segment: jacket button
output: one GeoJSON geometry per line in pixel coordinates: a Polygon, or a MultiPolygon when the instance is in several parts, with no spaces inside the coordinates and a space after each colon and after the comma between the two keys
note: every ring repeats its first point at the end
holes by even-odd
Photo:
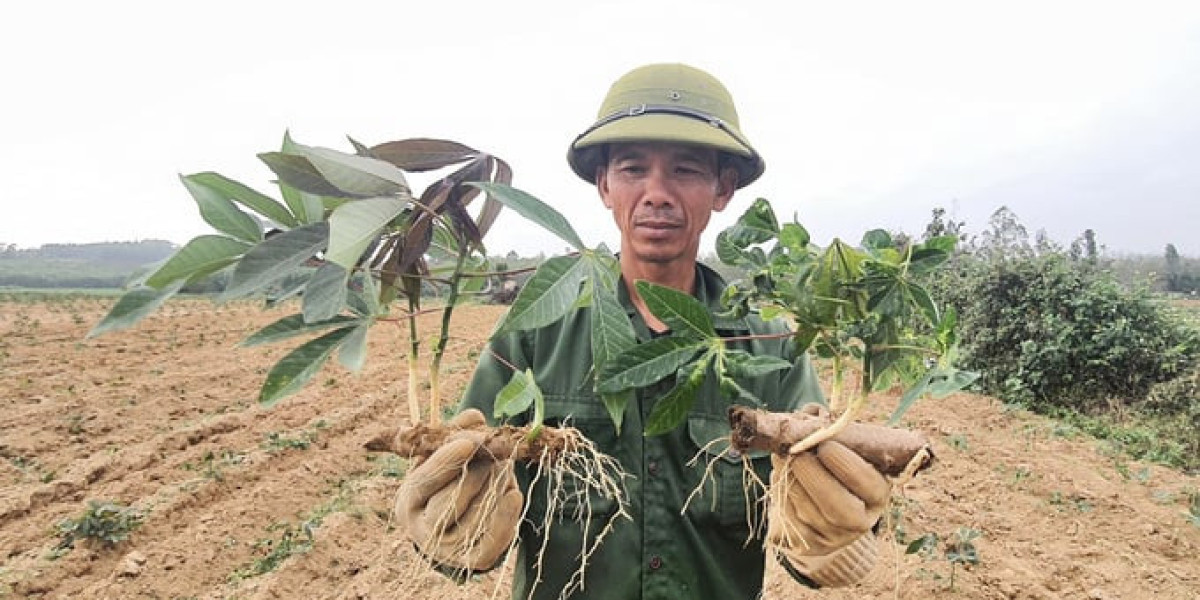
{"type": "Polygon", "coordinates": [[[649,568],[652,570],[656,570],[662,567],[662,560],[660,556],[656,555],[650,558],[649,563],[649,568]]]}

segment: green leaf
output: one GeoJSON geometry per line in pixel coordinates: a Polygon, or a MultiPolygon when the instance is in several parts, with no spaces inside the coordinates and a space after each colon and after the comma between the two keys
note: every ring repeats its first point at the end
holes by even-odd
{"type": "Polygon", "coordinates": [[[904,282],[896,278],[876,278],[867,283],[870,290],[870,295],[866,306],[869,311],[876,313],[885,318],[905,316],[907,307],[904,282]]]}
{"type": "Polygon", "coordinates": [[[339,265],[327,261],[317,269],[306,285],[302,299],[302,313],[305,321],[311,323],[326,321],[340,313],[346,302],[347,288],[347,281],[349,277],[349,271],[339,265]]]}
{"type": "Polygon", "coordinates": [[[692,296],[671,288],[640,280],[635,283],[638,293],[652,313],[670,327],[674,335],[698,338],[711,338],[716,336],[711,316],[705,306],[692,296]]]}
{"type": "Polygon", "coordinates": [[[927,392],[930,383],[935,375],[935,371],[931,370],[917,382],[907,389],[887,422],[888,426],[893,426],[897,424],[902,416],[908,411],[915,402],[927,392]]]}
{"type": "Polygon", "coordinates": [[[499,335],[511,332],[542,327],[560,319],[571,309],[580,293],[580,286],[588,272],[588,264],[578,256],[562,256],[552,258],[542,263],[523,287],[494,335],[499,335]]]}
{"type": "Polygon", "coordinates": [[[602,393],[615,393],[625,390],[648,386],[674,374],[680,367],[692,360],[695,355],[706,347],[707,343],[672,336],[655,339],[628,349],[607,362],[599,366],[597,390],[602,393]]]}
{"type": "Polygon", "coordinates": [[[137,287],[125,292],[100,322],[87,333],[86,338],[90,339],[108,332],[122,330],[130,327],[159,308],[163,303],[181,289],[185,282],[181,279],[160,289],[149,287],[137,287]]]}
{"type": "Polygon", "coordinates": [[[964,389],[973,383],[979,377],[978,373],[963,371],[953,368],[938,367],[930,370],[915,384],[906,390],[899,403],[887,422],[889,426],[897,424],[905,412],[921,397],[928,394],[934,398],[939,399],[964,389]]]}
{"type": "Polygon", "coordinates": [[[332,213],[329,219],[330,236],[329,241],[329,249],[326,255],[326,259],[350,270],[356,265],[364,252],[390,222],[401,214],[408,202],[402,199],[393,197],[376,197],[349,202],[341,206],[332,213]]]}
{"type": "Polygon", "coordinates": [[[288,228],[294,227],[300,224],[284,205],[273,199],[241,183],[216,173],[210,172],[203,172],[187,176],[185,179],[210,189],[235,202],[240,203],[248,208],[278,224],[288,228]]]}
{"type": "Polygon", "coordinates": [[[378,316],[382,314],[383,305],[380,300],[380,291],[373,275],[369,272],[364,271],[359,273],[351,280],[358,285],[352,286],[350,294],[347,299],[352,311],[361,316],[378,316]]]}
{"type": "Polygon", "coordinates": [[[322,177],[338,189],[354,195],[370,197],[410,193],[409,187],[402,171],[390,163],[373,158],[349,154],[326,148],[305,146],[297,143],[295,148],[309,161],[322,177]]]}
{"type": "Polygon", "coordinates": [[[271,406],[280,399],[298,391],[314,375],[318,372],[338,346],[354,331],[356,327],[345,327],[327,333],[298,347],[290,352],[272,367],[260,391],[259,402],[265,406],[271,406]]]}
{"type": "MultiPolygon", "coordinates": [[[[285,202],[296,217],[298,224],[310,224],[324,220],[325,208],[321,195],[307,192],[285,182],[281,179],[278,184],[285,202]]],[[[281,153],[293,155],[298,153],[295,142],[290,138],[290,134],[285,132],[281,153]]],[[[325,182],[306,159],[302,159],[321,182],[336,193],[336,189],[325,182]]]]}
{"type": "Polygon", "coordinates": [[[937,534],[933,533],[928,533],[908,543],[904,554],[915,554],[935,551],[939,541],[937,534]]]}
{"type": "MultiPolygon", "coordinates": [[[[304,156],[282,152],[268,152],[258,154],[258,158],[264,162],[279,178],[281,182],[297,190],[319,197],[345,197],[348,193],[341,190],[325,179],[321,172],[304,156]]],[[[293,148],[294,152],[300,151],[293,148]]]]}
{"type": "Polygon", "coordinates": [[[192,177],[181,177],[182,182],[196,201],[203,219],[219,231],[237,239],[256,244],[263,239],[262,228],[258,221],[243,212],[223,193],[206,185],[204,179],[196,179],[192,177]]]}
{"type": "Polygon", "coordinates": [[[567,220],[556,210],[530,194],[505,184],[489,182],[469,182],[468,184],[483,190],[491,197],[515,211],[522,216],[557,236],[578,250],[583,251],[587,249],[579,236],[567,220]]]}
{"type": "Polygon", "coordinates": [[[375,321],[372,317],[362,320],[343,341],[338,352],[338,359],[340,364],[350,371],[356,373],[360,372],[365,363],[367,352],[367,340],[368,332],[375,321]]]}
{"type": "Polygon", "coordinates": [[[767,355],[753,355],[747,352],[739,350],[730,350],[725,352],[725,369],[728,374],[734,377],[745,378],[753,378],[762,376],[775,371],[787,369],[792,367],[792,363],[779,357],[767,355]]]}
{"type": "Polygon", "coordinates": [[[867,249],[876,250],[880,250],[888,248],[892,248],[894,245],[891,234],[884,229],[874,229],[865,233],[862,239],[862,246],[867,249]]]}
{"type": "MultiPolygon", "coordinates": [[[[615,287],[610,287],[604,282],[612,273],[602,264],[596,261],[592,265],[593,299],[591,317],[591,340],[593,361],[594,365],[604,365],[619,354],[636,345],[636,335],[632,324],[624,308],[619,301],[615,287]]],[[[625,408],[634,396],[633,390],[600,395],[618,434],[621,429],[625,408]]]]}
{"type": "Polygon", "coordinates": [[[508,383],[500,391],[497,395],[494,404],[494,418],[501,419],[518,415],[526,411],[537,402],[542,401],[542,394],[530,369],[523,371],[514,371],[508,383]]]}
{"type": "Polygon", "coordinates": [[[770,321],[780,317],[789,314],[785,308],[771,305],[765,305],[760,308],[759,313],[760,318],[764,321],[770,321]]]}
{"type": "Polygon", "coordinates": [[[808,253],[808,245],[811,240],[809,232],[802,226],[797,223],[787,223],[782,226],[778,236],[779,243],[785,247],[794,255],[803,255],[808,253]]]}
{"type": "Polygon", "coordinates": [[[930,386],[929,391],[931,396],[936,399],[943,398],[951,394],[962,390],[966,388],[979,378],[979,373],[954,369],[944,369],[940,372],[941,377],[935,379],[930,386]]]}
{"type": "Polygon", "coordinates": [[[937,323],[936,328],[936,335],[939,347],[945,352],[948,351],[955,346],[958,340],[957,335],[955,330],[957,325],[957,311],[953,306],[949,306],[937,323]]]}
{"type": "Polygon", "coordinates": [[[305,322],[302,315],[297,314],[284,317],[263,328],[238,344],[242,347],[248,347],[290,339],[294,337],[328,329],[332,327],[342,328],[360,320],[349,316],[340,315],[326,321],[313,323],[305,322]]]}
{"type": "Polygon", "coordinates": [[[215,272],[231,264],[251,247],[249,243],[218,235],[202,235],[191,240],[178,250],[144,282],[147,286],[161,288],[175,281],[194,280],[215,272]]]}
{"type": "Polygon", "coordinates": [[[920,246],[922,248],[941,251],[948,254],[953,252],[958,242],[958,237],[955,235],[945,235],[934,237],[924,241],[920,246]]]}
{"type": "Polygon", "coordinates": [[[225,300],[242,296],[260,289],[288,275],[325,248],[328,242],[329,228],[327,223],[322,222],[286,231],[257,245],[246,253],[236,267],[226,288],[219,298],[225,300]]]}
{"type": "Polygon", "coordinates": [[[703,375],[710,361],[702,359],[696,362],[690,376],[682,380],[668,393],[656,401],[646,422],[644,433],[646,437],[663,434],[673,430],[685,421],[689,412],[695,401],[697,393],[703,382],[703,375]]]}
{"type": "Polygon", "coordinates": [[[591,314],[591,339],[594,364],[601,365],[606,364],[611,358],[636,345],[636,334],[628,315],[617,297],[616,292],[601,285],[593,287],[593,308],[591,314]]]}
{"type": "Polygon", "coordinates": [[[938,309],[928,291],[923,287],[917,284],[910,283],[908,286],[908,291],[916,304],[931,324],[937,325],[941,320],[938,309]]]}
{"type": "Polygon", "coordinates": [[[759,198],[752,203],[735,224],[724,231],[736,247],[744,248],[752,244],[762,243],[775,237],[779,232],[779,226],[771,205],[765,199],[759,198]]]}

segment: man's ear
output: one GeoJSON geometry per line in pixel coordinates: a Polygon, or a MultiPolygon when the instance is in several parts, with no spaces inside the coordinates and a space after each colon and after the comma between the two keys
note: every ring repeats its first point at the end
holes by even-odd
{"type": "Polygon", "coordinates": [[[595,186],[606,208],[612,210],[612,204],[609,198],[609,189],[607,185],[606,166],[600,165],[596,167],[595,176],[595,186]]]}
{"type": "Polygon", "coordinates": [[[717,184],[716,196],[713,207],[714,212],[718,212],[723,211],[732,199],[737,187],[739,177],[736,168],[731,167],[727,167],[722,169],[717,179],[717,184]]]}

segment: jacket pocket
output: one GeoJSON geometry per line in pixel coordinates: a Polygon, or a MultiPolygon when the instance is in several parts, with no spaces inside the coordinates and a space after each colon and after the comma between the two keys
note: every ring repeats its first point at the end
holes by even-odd
{"type": "Polygon", "coordinates": [[[688,512],[698,519],[712,518],[722,526],[753,528],[761,519],[764,507],[762,503],[764,491],[759,482],[767,483],[770,470],[770,462],[768,453],[755,451],[746,456],[729,446],[729,424],[726,418],[703,414],[691,414],[688,419],[688,436],[695,446],[698,461],[704,461],[698,467],[706,470],[700,490],[688,506],[688,512]]]}

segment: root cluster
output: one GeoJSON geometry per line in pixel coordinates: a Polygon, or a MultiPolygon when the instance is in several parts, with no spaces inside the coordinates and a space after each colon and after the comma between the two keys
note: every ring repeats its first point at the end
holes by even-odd
{"type": "MultiPolygon", "coordinates": [[[[526,427],[502,426],[481,428],[487,432],[471,463],[505,462],[510,470],[514,462],[527,463],[531,479],[529,489],[544,493],[546,512],[536,526],[544,541],[536,551],[536,563],[542,566],[551,530],[560,519],[572,521],[582,528],[584,542],[578,553],[579,567],[570,577],[559,597],[564,598],[584,588],[586,569],[593,554],[621,518],[629,519],[627,491],[623,480],[628,476],[615,459],[598,450],[592,441],[572,427],[542,427],[534,437],[526,427]],[[617,508],[604,519],[594,519],[593,506],[594,499],[617,508]]],[[[436,425],[419,424],[399,431],[388,432],[367,442],[366,449],[392,452],[402,457],[423,461],[444,444],[450,436],[463,431],[436,425]]],[[[462,477],[452,493],[451,507],[462,501],[483,502],[482,509],[486,513],[495,509],[504,491],[500,486],[500,478],[493,479],[484,490],[462,490],[462,477]]],[[[509,534],[482,530],[490,523],[481,521],[475,530],[461,532],[451,541],[462,556],[471,556],[477,546],[489,536],[509,534]]],[[[434,531],[452,531],[456,523],[444,522],[434,531]]],[[[522,521],[528,520],[530,503],[526,500],[521,516],[522,521]]],[[[542,573],[538,570],[532,589],[542,580],[542,573]]],[[[515,537],[507,552],[511,553],[519,541],[515,537]]]]}

